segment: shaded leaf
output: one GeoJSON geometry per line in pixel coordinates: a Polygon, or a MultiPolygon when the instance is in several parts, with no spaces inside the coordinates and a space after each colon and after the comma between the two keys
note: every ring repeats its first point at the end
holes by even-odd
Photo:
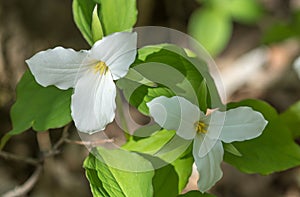
{"type": "Polygon", "coordinates": [[[53,128],[59,128],[67,124],[72,120],[71,115],[70,102],[71,104],[71,96],[73,91],[72,89],[64,91],[57,88],[53,86],[49,87],[43,87],[37,84],[32,74],[28,70],[22,78],[17,87],[17,99],[15,103],[11,109],[11,117],[13,126],[13,130],[9,134],[18,134],[31,127],[36,131],[44,131],[53,128]]]}
{"type": "Polygon", "coordinates": [[[280,113],[280,118],[283,123],[284,123],[286,127],[288,127],[291,132],[292,132],[293,138],[297,138],[300,137],[300,102],[298,102],[289,107],[286,111],[281,114],[280,113]]]}
{"type": "Polygon", "coordinates": [[[246,105],[251,107],[255,110],[260,111],[269,122],[263,133],[260,137],[250,140],[242,142],[236,142],[232,143],[236,148],[243,156],[236,156],[232,154],[225,152],[224,159],[225,161],[234,166],[243,172],[248,173],[252,173],[269,174],[275,172],[284,170],[300,165],[300,147],[294,142],[290,132],[286,126],[280,120],[276,111],[269,105],[264,102],[256,100],[248,100],[238,103],[229,104],[228,107],[229,108],[246,105]]]}
{"type": "Polygon", "coordinates": [[[72,89],[64,91],[52,86],[46,88],[39,85],[35,80],[32,74],[28,71],[26,71],[17,86],[17,97],[16,101],[12,107],[10,113],[13,129],[2,139],[1,146],[3,146],[10,136],[19,134],[27,130],[32,127],[36,131],[43,131],[54,128],[58,128],[62,127],[68,123],[72,120],[71,115],[70,102],[71,104],[71,96],[73,91],[72,89]]]}

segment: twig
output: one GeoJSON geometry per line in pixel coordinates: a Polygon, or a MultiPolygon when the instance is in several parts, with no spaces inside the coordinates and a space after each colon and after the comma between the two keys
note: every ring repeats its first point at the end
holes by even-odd
{"type": "Polygon", "coordinates": [[[41,164],[46,160],[46,158],[50,157],[59,153],[59,147],[65,143],[75,144],[85,146],[96,146],[100,144],[109,143],[115,141],[112,139],[106,139],[94,141],[75,141],[68,139],[68,132],[70,125],[64,127],[61,137],[52,147],[51,142],[48,130],[42,133],[42,132],[37,134],[37,138],[40,150],[44,153],[40,160],[16,155],[2,151],[0,151],[0,157],[4,157],[2,158],[7,159],[19,161],[32,165],[37,166],[36,170],[26,182],[22,185],[18,186],[12,190],[9,191],[2,195],[4,197],[12,197],[23,196],[27,194],[34,186],[38,180],[42,171],[43,167],[41,164]]]}
{"type": "Polygon", "coordinates": [[[110,143],[114,142],[114,139],[107,139],[92,141],[79,141],[67,139],[65,139],[65,142],[71,144],[75,144],[85,146],[96,146],[101,144],[110,143]]]}
{"type": "Polygon", "coordinates": [[[19,161],[32,165],[37,166],[41,164],[41,160],[39,160],[27,157],[15,155],[7,152],[1,151],[0,152],[0,157],[1,157],[8,160],[12,160],[19,161]]]}
{"type": "Polygon", "coordinates": [[[18,186],[12,190],[9,191],[4,194],[3,193],[3,197],[14,197],[23,196],[29,192],[34,186],[38,180],[41,174],[42,170],[42,166],[40,165],[39,165],[31,176],[23,185],[19,186],[18,186]]]}
{"type": "Polygon", "coordinates": [[[62,132],[62,134],[59,140],[53,145],[53,149],[56,150],[63,144],[64,144],[65,140],[69,135],[68,131],[70,127],[70,124],[69,124],[65,126],[62,132]]]}
{"type": "Polygon", "coordinates": [[[62,132],[62,134],[59,140],[53,145],[51,149],[45,152],[44,152],[43,156],[44,158],[49,157],[56,155],[60,153],[59,148],[59,147],[65,143],[65,138],[66,140],[69,134],[68,132],[70,125],[71,124],[69,124],[65,126],[62,132]]]}

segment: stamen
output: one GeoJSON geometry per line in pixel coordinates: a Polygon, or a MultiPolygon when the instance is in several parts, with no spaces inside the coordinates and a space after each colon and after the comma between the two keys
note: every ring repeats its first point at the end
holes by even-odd
{"type": "Polygon", "coordinates": [[[200,121],[199,121],[194,124],[195,126],[195,130],[198,132],[196,133],[201,133],[206,134],[207,132],[207,125],[204,123],[200,121]]]}
{"type": "Polygon", "coordinates": [[[97,63],[94,67],[94,71],[95,73],[99,72],[100,74],[101,75],[105,75],[108,70],[108,66],[105,64],[106,63],[101,61],[97,63]]]}

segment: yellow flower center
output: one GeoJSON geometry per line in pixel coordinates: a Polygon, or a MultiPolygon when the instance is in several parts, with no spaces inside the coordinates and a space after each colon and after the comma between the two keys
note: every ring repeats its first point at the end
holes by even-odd
{"type": "Polygon", "coordinates": [[[94,71],[95,73],[99,72],[101,76],[102,75],[105,75],[108,70],[108,67],[105,62],[99,61],[94,67],[94,71]]]}
{"type": "Polygon", "coordinates": [[[206,134],[207,132],[207,125],[204,123],[200,121],[199,121],[194,124],[195,126],[195,130],[198,132],[196,133],[201,133],[206,134]]]}

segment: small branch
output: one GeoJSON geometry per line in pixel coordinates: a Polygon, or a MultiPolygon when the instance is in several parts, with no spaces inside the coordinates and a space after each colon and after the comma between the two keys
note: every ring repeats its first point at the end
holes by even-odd
{"type": "Polygon", "coordinates": [[[69,135],[68,131],[70,127],[70,124],[69,124],[65,126],[62,132],[62,134],[59,140],[53,145],[53,149],[56,150],[63,144],[64,144],[65,141],[69,135]]]}
{"type": "Polygon", "coordinates": [[[41,174],[42,170],[42,167],[43,166],[39,165],[29,179],[22,185],[17,187],[12,190],[9,191],[4,194],[3,193],[3,197],[12,197],[25,196],[34,186],[38,180],[41,174]]]}
{"type": "Polygon", "coordinates": [[[65,142],[70,144],[74,144],[78,145],[87,146],[93,147],[99,145],[107,143],[111,143],[115,141],[112,139],[107,139],[92,141],[79,141],[67,139],[65,139],[65,142]]]}
{"type": "Polygon", "coordinates": [[[8,160],[12,160],[19,161],[32,165],[37,166],[41,164],[41,161],[39,160],[27,157],[20,156],[9,153],[2,151],[0,151],[0,157],[1,157],[8,160]]]}
{"type": "Polygon", "coordinates": [[[51,149],[45,152],[44,152],[43,156],[44,158],[49,157],[56,155],[60,153],[59,147],[65,143],[65,138],[66,140],[69,135],[68,130],[69,130],[70,124],[66,125],[63,129],[62,134],[59,140],[53,145],[51,149]]]}

